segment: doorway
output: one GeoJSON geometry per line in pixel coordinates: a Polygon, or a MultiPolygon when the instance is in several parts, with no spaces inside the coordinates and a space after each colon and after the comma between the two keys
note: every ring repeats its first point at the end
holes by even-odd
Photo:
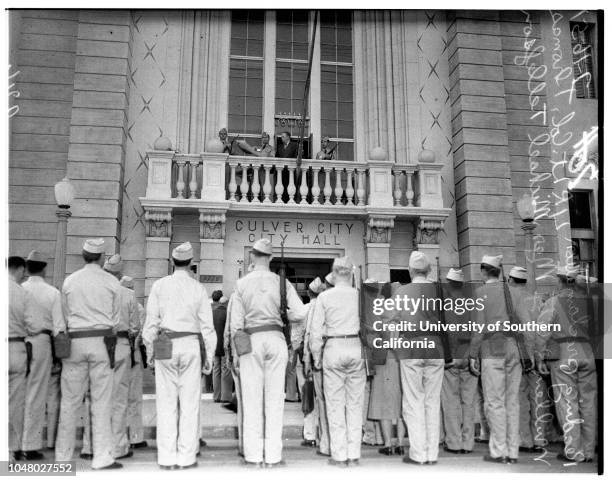
{"type": "MultiPolygon", "coordinates": [[[[300,297],[307,302],[308,300],[308,286],[317,276],[323,281],[326,275],[331,271],[332,267],[333,259],[301,258],[285,258],[286,274],[286,279],[292,283],[300,297]]],[[[280,258],[274,257],[270,264],[270,270],[276,273],[279,273],[280,263],[280,258]]]]}

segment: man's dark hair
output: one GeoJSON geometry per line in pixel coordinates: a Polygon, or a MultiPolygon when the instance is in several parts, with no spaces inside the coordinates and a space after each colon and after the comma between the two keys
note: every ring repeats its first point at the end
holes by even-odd
{"type": "Polygon", "coordinates": [[[508,276],[517,284],[526,284],[527,282],[527,280],[525,279],[516,278],[512,276],[508,276]]]}
{"type": "Polygon", "coordinates": [[[218,302],[221,298],[223,295],[222,291],[220,290],[214,290],[212,294],[212,299],[214,302],[218,302]]]}
{"type": "Polygon", "coordinates": [[[493,277],[499,277],[500,271],[500,269],[485,263],[481,263],[480,268],[486,272],[488,276],[493,277]]]}
{"type": "Polygon", "coordinates": [[[192,260],[191,259],[185,260],[178,260],[174,258],[172,258],[173,262],[176,267],[185,267],[190,265],[192,260]]]}
{"type": "Polygon", "coordinates": [[[290,138],[291,138],[291,135],[289,131],[283,131],[280,133],[281,137],[284,133],[285,134],[290,138]]]}
{"type": "Polygon", "coordinates": [[[99,261],[100,257],[101,257],[102,253],[91,253],[87,251],[83,250],[82,252],[82,256],[85,262],[88,264],[99,261]]]}
{"type": "Polygon", "coordinates": [[[26,264],[25,259],[19,256],[9,256],[8,259],[8,266],[9,270],[14,270],[18,269],[22,267],[25,268],[26,264]]]}
{"type": "Polygon", "coordinates": [[[36,275],[40,274],[44,270],[48,263],[44,262],[27,260],[26,262],[27,270],[31,275],[36,275]]]}

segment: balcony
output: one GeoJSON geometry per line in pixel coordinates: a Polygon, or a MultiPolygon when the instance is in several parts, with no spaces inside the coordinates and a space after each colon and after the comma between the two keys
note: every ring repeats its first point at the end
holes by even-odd
{"type": "Polygon", "coordinates": [[[271,212],[338,215],[381,214],[412,218],[425,215],[446,218],[450,209],[443,208],[440,173],[442,165],[434,162],[433,153],[414,164],[395,164],[386,160],[383,149],[372,150],[371,159],[364,162],[303,160],[299,169],[295,159],[232,156],[220,153],[183,154],[170,151],[149,151],[147,155],[149,166],[146,196],[140,199],[144,209],[160,208],[184,211],[209,209],[238,212],[271,212]]]}

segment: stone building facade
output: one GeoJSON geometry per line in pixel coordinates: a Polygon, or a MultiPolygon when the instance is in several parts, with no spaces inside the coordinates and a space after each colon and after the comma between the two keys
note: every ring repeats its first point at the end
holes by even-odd
{"type": "Polygon", "coordinates": [[[9,172],[9,252],[25,256],[33,248],[53,256],[57,234],[53,185],[67,175],[77,192],[68,226],[66,274],[80,267],[82,239],[102,235],[109,243],[109,253],[119,252],[125,260],[125,272],[135,278],[138,297],[146,297],[152,282],[170,272],[169,251],[188,239],[195,248],[198,275],[208,288],[230,291],[248,262],[248,247],[259,236],[270,236],[278,252],[282,240],[294,283],[302,288],[315,275],[326,274],[333,256],[347,254],[360,266],[363,278],[405,280],[408,256],[413,249],[425,250],[443,273],[451,266],[463,268],[468,279],[477,280],[483,253],[504,254],[504,265],[526,264],[525,231],[515,205],[527,193],[536,201],[536,223],[531,255],[540,283],[546,284],[555,265],[572,257],[597,275],[598,191],[598,12],[386,11],[322,12],[313,50],[312,83],[307,107],[305,159],[299,169],[294,159],[231,156],[221,150],[216,134],[222,126],[255,146],[261,130],[271,133],[273,145],[282,130],[298,136],[302,97],[314,12],[12,10],[10,20],[12,82],[20,97],[11,97],[9,172]],[[324,135],[337,145],[336,160],[312,160],[324,135]]]}

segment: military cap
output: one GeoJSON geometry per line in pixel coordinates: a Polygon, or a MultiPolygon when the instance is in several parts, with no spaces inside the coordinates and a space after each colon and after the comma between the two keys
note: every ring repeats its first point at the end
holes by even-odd
{"type": "Polygon", "coordinates": [[[366,284],[373,284],[378,283],[378,280],[374,278],[368,278],[363,282],[366,284]]]}
{"type": "Polygon", "coordinates": [[[193,259],[193,251],[192,246],[190,242],[186,242],[173,249],[172,253],[172,258],[178,261],[185,261],[193,259]]]}
{"type": "Polygon", "coordinates": [[[114,254],[106,260],[104,264],[103,269],[111,273],[117,273],[121,272],[122,268],[122,260],[120,254],[114,254]]]}
{"type": "Polygon", "coordinates": [[[515,266],[509,271],[509,276],[516,279],[527,280],[527,271],[524,267],[515,266]]]}
{"type": "Polygon", "coordinates": [[[134,289],[134,281],[132,277],[128,276],[123,276],[120,280],[120,284],[125,287],[130,289],[134,289]]]}
{"type": "Polygon", "coordinates": [[[461,269],[450,268],[446,276],[446,279],[452,281],[460,282],[464,282],[464,275],[461,269]]]}
{"type": "Polygon", "coordinates": [[[32,262],[48,264],[47,258],[43,256],[40,252],[36,250],[32,250],[29,254],[26,260],[32,262]]]}
{"type": "Polygon", "coordinates": [[[103,238],[98,238],[94,239],[88,239],[84,242],[83,249],[85,251],[92,254],[100,254],[105,252],[105,242],[103,238]]]}
{"type": "Polygon", "coordinates": [[[253,244],[253,251],[256,251],[257,253],[269,256],[272,256],[272,244],[269,239],[260,239],[253,244]]]}
{"type": "Polygon", "coordinates": [[[346,256],[342,257],[341,257],[334,259],[333,265],[333,269],[341,269],[352,270],[354,266],[353,265],[350,259],[346,256]]]}
{"type": "Polygon", "coordinates": [[[486,264],[492,267],[500,269],[499,268],[501,267],[503,256],[501,255],[496,256],[484,255],[481,262],[482,264],[486,264]]]}
{"type": "Polygon", "coordinates": [[[226,304],[228,302],[228,298],[226,296],[222,296],[219,301],[220,304],[226,304]]]}
{"type": "Polygon", "coordinates": [[[332,286],[334,286],[335,285],[333,272],[329,272],[325,277],[325,282],[332,286]]]}
{"type": "Polygon", "coordinates": [[[324,289],[325,288],[323,283],[319,277],[317,277],[308,285],[308,289],[314,293],[317,294],[321,293],[324,289]]]}
{"type": "Polygon", "coordinates": [[[417,270],[422,270],[422,271],[426,270],[430,268],[430,262],[427,257],[423,252],[417,251],[413,251],[410,256],[409,261],[409,268],[417,270]]]}

